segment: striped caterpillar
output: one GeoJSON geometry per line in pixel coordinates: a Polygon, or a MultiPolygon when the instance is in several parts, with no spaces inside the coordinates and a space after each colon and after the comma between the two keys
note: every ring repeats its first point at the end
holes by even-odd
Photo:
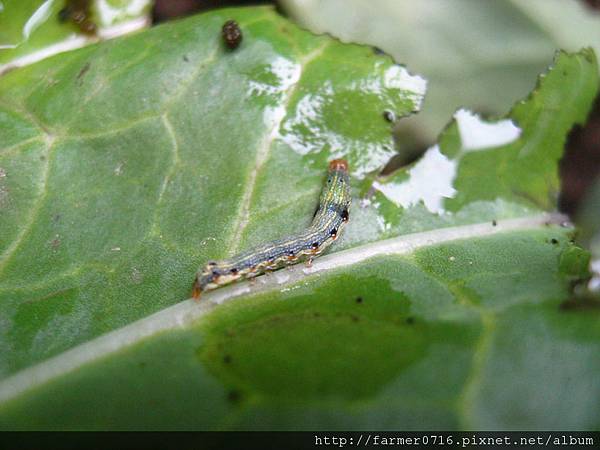
{"type": "Polygon", "coordinates": [[[195,282],[192,295],[194,299],[199,299],[202,292],[214,289],[241,279],[249,279],[270,271],[305,260],[310,264],[313,258],[319,255],[334,241],[338,238],[343,227],[349,220],[349,208],[351,200],[349,186],[348,165],[345,160],[337,159],[329,163],[327,180],[320,197],[319,204],[310,226],[306,231],[263,244],[232,257],[221,261],[210,261],[198,271],[195,282]]]}

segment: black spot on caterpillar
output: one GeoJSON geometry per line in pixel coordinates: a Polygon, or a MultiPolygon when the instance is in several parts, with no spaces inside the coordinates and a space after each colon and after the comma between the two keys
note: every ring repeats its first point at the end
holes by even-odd
{"type": "Polygon", "coordinates": [[[345,160],[332,160],[329,165],[327,180],[321,194],[318,207],[311,224],[306,231],[263,244],[227,259],[220,261],[208,261],[197,273],[192,295],[195,299],[199,298],[202,292],[214,289],[241,279],[254,277],[262,273],[296,263],[303,258],[309,261],[320,254],[339,237],[341,231],[349,219],[348,211],[351,201],[349,185],[348,165],[345,160]]]}

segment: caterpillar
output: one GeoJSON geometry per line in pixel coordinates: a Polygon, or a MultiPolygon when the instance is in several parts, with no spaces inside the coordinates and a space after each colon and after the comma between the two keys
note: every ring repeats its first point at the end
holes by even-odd
{"type": "Polygon", "coordinates": [[[349,209],[351,201],[348,170],[348,163],[340,158],[329,162],[327,180],[320,196],[319,203],[310,226],[303,232],[260,245],[230,258],[219,261],[210,261],[198,270],[192,293],[192,298],[199,299],[202,293],[242,279],[250,279],[264,273],[305,260],[309,264],[340,236],[341,231],[349,219],[349,209]]]}

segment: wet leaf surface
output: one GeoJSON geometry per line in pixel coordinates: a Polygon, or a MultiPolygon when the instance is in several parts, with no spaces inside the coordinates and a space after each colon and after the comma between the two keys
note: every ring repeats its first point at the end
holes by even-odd
{"type": "Polygon", "coordinates": [[[600,50],[600,16],[582,1],[540,0],[504,0],[474,3],[468,0],[453,0],[432,2],[383,0],[368,2],[340,0],[281,0],[282,8],[296,21],[313,32],[327,32],[344,41],[373,45],[392,55],[399,62],[405,63],[430,81],[422,112],[412,120],[400,122],[397,131],[402,140],[401,151],[410,151],[410,144],[404,142],[414,140],[417,146],[431,144],[457,108],[465,107],[489,116],[501,115],[534,88],[536,76],[543,71],[557,48],[576,51],[585,46],[592,46],[597,54],[600,50]]]}
{"type": "Polygon", "coordinates": [[[600,420],[594,401],[600,391],[593,359],[600,345],[597,317],[559,308],[569,293],[569,280],[585,272],[585,253],[571,242],[573,229],[542,213],[554,210],[557,182],[556,167],[568,129],[584,120],[599,85],[594,52],[561,53],[534,93],[496,123],[488,123],[462,110],[425,157],[385,178],[376,176],[394,152],[390,125],[382,113],[388,109],[400,117],[419,109],[425,81],[367,47],[345,44],[301,30],[266,7],[216,11],[48,59],[0,77],[0,321],[0,424],[1,428],[152,429],[481,428],[595,428],[600,420]],[[200,304],[186,301],[197,266],[308,225],[316,204],[328,160],[343,157],[351,163],[354,201],[349,225],[341,241],[310,270],[298,267],[206,295],[200,304]],[[221,40],[221,25],[235,18],[245,35],[240,47],[230,52],[221,40]]]}
{"type": "Polygon", "coordinates": [[[306,227],[314,210],[329,159],[347,157],[357,179],[362,172],[382,165],[391,154],[392,137],[380,112],[389,107],[405,115],[418,108],[425,82],[367,48],[340,44],[327,37],[316,37],[283,20],[268,8],[218,12],[155,28],[145,33],[92,46],[15,71],[0,79],[0,110],[4,147],[0,153],[5,195],[0,233],[0,289],[2,316],[13,324],[3,329],[1,345],[9,356],[1,361],[4,375],[188,297],[196,269],[204,261],[234,253],[258,239],[272,239],[285,232],[306,227]],[[221,40],[220,28],[229,15],[238,20],[246,37],[236,51],[228,50],[221,40]],[[346,110],[343,121],[335,107],[339,102],[346,110]],[[369,111],[351,107],[356,102],[369,105],[369,111]],[[363,131],[357,132],[349,124],[362,123],[363,131]],[[341,64],[348,64],[351,70],[334,71],[341,64]]]}

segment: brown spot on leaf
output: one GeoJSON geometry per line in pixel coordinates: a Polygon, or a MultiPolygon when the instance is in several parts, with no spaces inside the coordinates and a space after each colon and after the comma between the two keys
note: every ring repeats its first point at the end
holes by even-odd
{"type": "Polygon", "coordinates": [[[81,69],[76,77],[78,82],[78,85],[81,86],[83,82],[83,78],[85,75],[89,70],[91,66],[91,62],[87,62],[81,69]]]}
{"type": "Polygon", "coordinates": [[[577,295],[573,295],[567,300],[560,304],[560,310],[568,312],[600,311],[600,300],[597,296],[593,296],[590,292],[579,296],[577,295]]]}
{"type": "Polygon", "coordinates": [[[61,244],[60,236],[57,234],[54,239],[50,242],[50,245],[53,251],[57,251],[59,248],[61,244]]]}
{"type": "Polygon", "coordinates": [[[234,403],[238,403],[241,399],[241,393],[237,390],[232,390],[228,393],[227,397],[230,402],[234,403]]]}

